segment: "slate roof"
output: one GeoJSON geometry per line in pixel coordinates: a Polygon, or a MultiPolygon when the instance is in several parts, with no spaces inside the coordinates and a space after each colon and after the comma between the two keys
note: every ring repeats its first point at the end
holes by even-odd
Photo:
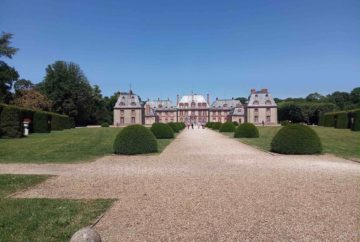
{"type": "Polygon", "coordinates": [[[157,110],[157,109],[161,110],[174,109],[176,108],[173,104],[171,100],[167,99],[168,100],[156,100],[148,101],[147,100],[146,105],[148,105],[153,109],[157,110]]]}
{"type": "Polygon", "coordinates": [[[261,91],[256,91],[258,92],[251,93],[249,97],[249,100],[247,105],[248,107],[267,106],[272,107],[276,107],[277,105],[274,100],[271,94],[270,94],[266,91],[267,92],[261,91]]]}
{"type": "Polygon", "coordinates": [[[204,97],[204,96],[196,94],[191,94],[193,95],[185,95],[181,98],[177,107],[180,108],[180,104],[188,104],[188,108],[190,108],[192,103],[194,102],[196,106],[197,107],[198,107],[198,103],[205,103],[206,105],[206,107],[201,107],[203,108],[207,108],[209,107],[205,98],[204,97]]]}
{"type": "Polygon", "coordinates": [[[130,90],[129,92],[120,92],[119,98],[118,99],[114,107],[115,108],[140,108],[142,107],[142,103],[141,98],[130,90]]]}
{"type": "Polygon", "coordinates": [[[210,107],[212,109],[228,109],[226,110],[232,109],[236,107],[243,107],[243,106],[239,100],[233,99],[218,99],[214,101],[210,107]]]}

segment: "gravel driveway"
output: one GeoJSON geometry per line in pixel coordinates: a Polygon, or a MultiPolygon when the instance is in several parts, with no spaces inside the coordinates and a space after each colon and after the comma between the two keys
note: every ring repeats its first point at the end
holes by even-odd
{"type": "Polygon", "coordinates": [[[111,198],[118,199],[96,226],[105,241],[326,241],[360,241],[360,164],[328,155],[314,156],[284,156],[265,153],[208,129],[196,129],[183,131],[165,150],[161,155],[143,156],[106,156],[92,163],[58,165],[50,164],[0,164],[0,173],[35,174],[51,174],[58,175],[31,189],[17,195],[21,197],[74,198],[78,199],[111,198]]]}

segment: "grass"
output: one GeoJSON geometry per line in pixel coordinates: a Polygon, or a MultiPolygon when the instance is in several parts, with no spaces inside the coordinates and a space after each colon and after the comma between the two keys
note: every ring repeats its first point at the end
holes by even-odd
{"type": "Polygon", "coordinates": [[[3,198],[9,194],[15,192],[36,184],[45,180],[48,176],[20,175],[0,175],[0,237],[0,241],[68,241],[74,232],[83,227],[91,225],[92,222],[112,204],[112,200],[99,199],[95,200],[75,200],[53,199],[21,199],[3,198]]]}
{"type": "MultiPolygon", "coordinates": [[[[360,162],[360,132],[354,132],[350,130],[346,129],[339,129],[323,127],[311,126],[319,136],[323,145],[323,153],[330,153],[343,158],[359,160],[360,162]]],[[[240,138],[239,140],[242,142],[261,149],[268,151],[270,151],[270,147],[271,141],[277,132],[281,127],[258,127],[260,136],[261,137],[252,139],[248,138],[240,138]]],[[[233,137],[233,133],[226,133],[225,135],[233,137]]]]}
{"type": "MultiPolygon", "coordinates": [[[[0,139],[0,163],[73,163],[92,160],[105,155],[113,154],[113,143],[117,134],[122,128],[80,128],[61,131],[53,131],[49,134],[32,134],[26,138],[18,139],[0,139]]],[[[158,140],[159,148],[159,152],[162,152],[168,144],[170,144],[173,139],[168,139],[164,140],[158,140]]]]}

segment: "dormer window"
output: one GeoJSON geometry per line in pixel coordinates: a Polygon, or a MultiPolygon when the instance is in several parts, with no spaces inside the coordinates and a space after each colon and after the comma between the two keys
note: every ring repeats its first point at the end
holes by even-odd
{"type": "Polygon", "coordinates": [[[258,98],[258,95],[256,93],[255,98],[258,98]]]}
{"type": "Polygon", "coordinates": [[[227,104],[223,104],[223,106],[224,108],[228,106],[227,104]]]}
{"type": "Polygon", "coordinates": [[[259,100],[258,102],[257,100],[253,102],[253,105],[259,105],[259,100]]]}
{"type": "Polygon", "coordinates": [[[124,102],[120,102],[119,105],[121,106],[125,106],[125,103],[124,102]]]}
{"type": "Polygon", "coordinates": [[[161,103],[160,105],[159,103],[158,108],[162,108],[163,107],[161,103]]]}
{"type": "Polygon", "coordinates": [[[122,96],[122,99],[125,99],[125,96],[122,96]]]}
{"type": "Polygon", "coordinates": [[[266,100],[265,104],[267,105],[271,105],[271,101],[270,100],[266,100]]]}
{"type": "Polygon", "coordinates": [[[191,105],[192,108],[196,106],[195,102],[192,102],[191,105]]]}
{"type": "Polygon", "coordinates": [[[131,106],[136,106],[136,103],[135,102],[131,102],[131,106]]]}

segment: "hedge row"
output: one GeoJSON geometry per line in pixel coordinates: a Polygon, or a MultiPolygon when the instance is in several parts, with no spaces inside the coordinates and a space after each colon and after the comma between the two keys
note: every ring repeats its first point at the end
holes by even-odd
{"type": "Polygon", "coordinates": [[[5,104],[0,104],[0,117],[0,135],[5,137],[14,138],[21,137],[23,132],[23,126],[22,122],[26,119],[31,121],[29,128],[30,133],[48,133],[52,130],[60,130],[73,128],[75,127],[75,123],[73,119],[65,115],[61,115],[54,113],[41,111],[37,111],[33,110],[5,104]],[[14,131],[15,130],[20,130],[21,135],[14,131]]]}
{"type": "Polygon", "coordinates": [[[360,131],[360,109],[356,109],[356,110],[345,111],[326,113],[320,116],[319,121],[319,126],[330,127],[334,127],[340,129],[350,129],[354,131],[360,131]]]}

